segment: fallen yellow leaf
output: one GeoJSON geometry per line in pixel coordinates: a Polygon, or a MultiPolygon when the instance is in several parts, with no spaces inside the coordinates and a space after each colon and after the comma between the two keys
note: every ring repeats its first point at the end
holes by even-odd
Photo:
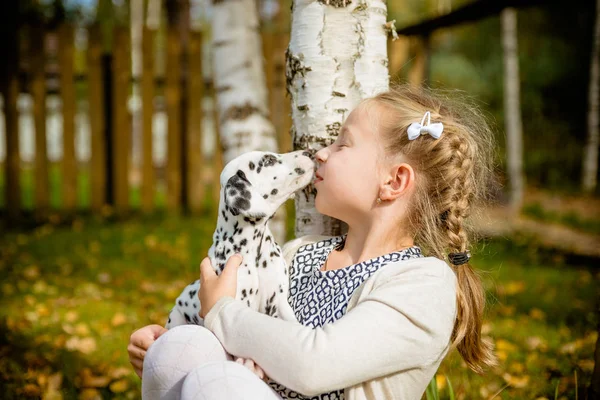
{"type": "Polygon", "coordinates": [[[545,314],[543,311],[537,308],[532,308],[534,309],[531,309],[529,314],[531,317],[532,318],[538,320],[544,320],[546,315],[545,314]]]}
{"type": "Polygon", "coordinates": [[[123,379],[114,382],[110,384],[109,389],[114,393],[121,393],[127,390],[128,388],[128,384],[127,380],[123,379]]]}
{"type": "Polygon", "coordinates": [[[90,333],[90,331],[88,327],[85,323],[78,323],[75,327],[75,334],[79,335],[80,336],[88,336],[90,333]]]}
{"type": "Polygon", "coordinates": [[[122,313],[118,312],[113,317],[111,321],[111,324],[116,327],[122,325],[127,322],[127,320],[126,316],[122,313]]]}
{"type": "Polygon", "coordinates": [[[127,376],[131,374],[133,370],[131,368],[123,367],[120,367],[113,369],[109,372],[109,376],[113,379],[119,379],[125,376],[127,376]]]}
{"type": "Polygon", "coordinates": [[[527,386],[529,382],[530,378],[530,377],[526,375],[519,377],[506,373],[505,372],[502,376],[503,378],[507,383],[513,387],[518,388],[523,388],[527,386]]]}
{"type": "Polygon", "coordinates": [[[84,354],[90,354],[94,352],[97,348],[95,339],[90,337],[86,338],[81,338],[74,336],[67,340],[65,346],[68,350],[73,351],[78,351],[84,354]]]}
{"type": "Polygon", "coordinates": [[[501,350],[503,350],[511,352],[516,350],[517,348],[515,345],[503,339],[500,339],[496,340],[496,349],[501,350]]]}
{"type": "Polygon", "coordinates": [[[71,323],[75,321],[78,317],[78,313],[72,310],[71,310],[66,313],[64,318],[65,320],[66,321],[71,323]]]}
{"type": "Polygon", "coordinates": [[[526,286],[524,281],[512,281],[503,286],[503,294],[508,295],[514,295],[525,291],[526,286]]]}
{"type": "Polygon", "coordinates": [[[78,397],[79,400],[102,400],[102,396],[98,390],[88,388],[81,391],[78,397]]]}
{"type": "Polygon", "coordinates": [[[86,388],[102,388],[107,387],[111,380],[109,376],[94,376],[89,368],[85,368],[81,371],[80,376],[81,382],[80,386],[86,388]]]}

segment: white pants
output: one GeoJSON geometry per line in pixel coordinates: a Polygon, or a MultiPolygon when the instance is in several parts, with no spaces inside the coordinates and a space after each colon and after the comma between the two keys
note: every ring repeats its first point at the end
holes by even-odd
{"type": "Polygon", "coordinates": [[[206,328],[195,325],[183,325],[171,329],[150,346],[144,359],[142,385],[142,398],[150,400],[156,399],[167,400],[185,399],[214,400],[281,400],[280,396],[267,384],[242,365],[234,362],[215,336],[206,328]]]}

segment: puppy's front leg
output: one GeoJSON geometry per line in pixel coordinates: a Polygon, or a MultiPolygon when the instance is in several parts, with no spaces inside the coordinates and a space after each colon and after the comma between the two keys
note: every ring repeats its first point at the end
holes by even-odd
{"type": "Polygon", "coordinates": [[[277,317],[283,320],[287,321],[291,321],[298,322],[297,318],[292,308],[288,302],[286,296],[279,296],[278,298],[279,300],[277,306],[277,314],[276,312],[277,317]]]}

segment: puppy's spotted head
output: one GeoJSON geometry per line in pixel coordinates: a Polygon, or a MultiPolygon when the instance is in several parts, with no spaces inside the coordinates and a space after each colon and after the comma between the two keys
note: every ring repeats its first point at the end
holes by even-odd
{"type": "Polygon", "coordinates": [[[232,214],[257,219],[272,216],[275,212],[293,193],[307,185],[311,181],[314,171],[314,163],[307,153],[300,151],[282,154],[254,151],[242,155],[234,159],[226,165],[221,175],[222,199],[225,205],[225,211],[232,214]]]}

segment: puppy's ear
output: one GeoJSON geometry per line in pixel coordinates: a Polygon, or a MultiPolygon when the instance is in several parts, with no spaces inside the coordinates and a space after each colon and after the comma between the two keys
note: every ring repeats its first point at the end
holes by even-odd
{"type": "Polygon", "coordinates": [[[227,182],[224,189],[224,201],[229,210],[234,216],[241,215],[253,218],[262,218],[266,217],[266,213],[261,209],[264,204],[264,200],[256,193],[251,184],[242,170],[237,170],[236,174],[231,177],[227,182]]]}

